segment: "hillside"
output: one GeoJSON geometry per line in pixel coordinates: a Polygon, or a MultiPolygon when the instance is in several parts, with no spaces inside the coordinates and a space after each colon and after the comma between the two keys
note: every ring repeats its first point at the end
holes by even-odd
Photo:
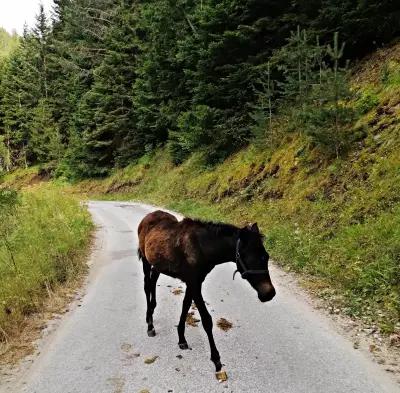
{"type": "Polygon", "coordinates": [[[364,318],[371,323],[377,323],[384,332],[400,332],[400,153],[400,43],[379,51],[355,67],[352,74],[352,87],[357,93],[350,105],[361,109],[362,113],[353,129],[362,130],[362,135],[342,157],[328,159],[300,129],[287,134],[285,118],[279,117],[274,120],[274,139],[263,143],[257,142],[226,159],[223,163],[211,168],[204,165],[205,157],[199,152],[178,167],[172,163],[168,149],[162,149],[141,158],[138,164],[116,171],[107,179],[82,181],[73,187],[73,191],[103,198],[116,199],[131,199],[153,202],[193,216],[242,224],[249,221],[257,221],[266,235],[266,243],[274,260],[287,268],[303,274],[310,289],[319,296],[326,299],[347,314],[364,318]]]}

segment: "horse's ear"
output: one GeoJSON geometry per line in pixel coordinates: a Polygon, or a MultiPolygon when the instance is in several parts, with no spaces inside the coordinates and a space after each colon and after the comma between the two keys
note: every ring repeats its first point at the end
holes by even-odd
{"type": "Polygon", "coordinates": [[[259,228],[257,224],[258,223],[255,223],[251,224],[248,226],[249,230],[253,232],[258,234],[260,233],[259,228]]]}

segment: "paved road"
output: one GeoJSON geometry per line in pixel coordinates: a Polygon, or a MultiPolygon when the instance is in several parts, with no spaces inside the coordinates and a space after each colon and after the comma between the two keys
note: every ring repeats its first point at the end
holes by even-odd
{"type": "Polygon", "coordinates": [[[183,295],[175,295],[170,292],[181,282],[165,277],[160,277],[158,291],[158,307],[155,314],[155,325],[158,335],[154,338],[147,337],[145,320],[145,299],[142,287],[142,270],[136,256],[136,229],[140,219],[151,210],[143,205],[112,202],[91,202],[89,208],[99,228],[90,281],[81,305],[70,312],[47,344],[29,372],[22,381],[24,386],[17,392],[42,393],[132,393],[147,389],[151,392],[260,392],[283,393],[370,393],[399,392],[398,386],[389,381],[374,364],[353,348],[351,343],[337,334],[327,320],[298,297],[292,294],[289,287],[282,281],[284,276],[277,268],[272,269],[272,276],[277,288],[277,296],[271,303],[260,304],[255,293],[246,282],[240,279],[232,280],[233,264],[226,264],[215,269],[206,280],[204,294],[214,318],[224,317],[233,322],[234,328],[227,332],[214,328],[216,341],[229,376],[228,382],[220,384],[215,379],[205,334],[201,326],[187,328],[187,339],[193,351],[178,350],[175,325],[178,321],[183,295]],[[144,358],[159,356],[153,364],[144,364],[144,358]]]}

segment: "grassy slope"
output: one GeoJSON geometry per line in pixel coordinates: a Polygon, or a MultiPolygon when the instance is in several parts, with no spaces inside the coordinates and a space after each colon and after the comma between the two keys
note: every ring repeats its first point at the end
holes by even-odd
{"type": "Polygon", "coordinates": [[[278,123],[276,133],[282,137],[276,148],[251,146],[231,157],[219,166],[208,170],[202,169],[201,157],[195,156],[178,168],[172,165],[165,149],[150,157],[144,157],[138,164],[116,172],[113,176],[101,181],[86,181],[76,186],[75,190],[110,199],[139,199],[166,206],[189,215],[241,224],[247,221],[258,221],[267,236],[268,247],[274,259],[288,268],[304,273],[312,290],[341,306],[344,312],[376,322],[387,332],[400,329],[400,145],[400,44],[376,54],[361,65],[354,75],[354,85],[359,91],[360,98],[354,104],[365,109],[358,125],[366,130],[366,138],[357,144],[349,155],[339,160],[327,162],[316,150],[310,150],[308,141],[299,133],[288,136],[280,130],[285,126],[278,123]]]}
{"type": "MultiPolygon", "coordinates": [[[[19,196],[19,201],[12,213],[6,215],[5,210],[0,212],[0,344],[10,342],[23,331],[29,322],[27,317],[36,312],[43,310],[43,306],[49,297],[54,295],[60,287],[76,279],[84,270],[83,258],[87,251],[92,230],[92,224],[88,213],[73,196],[64,194],[60,188],[50,184],[44,184],[23,190],[19,196]]],[[[7,181],[16,180],[12,178],[7,181]]],[[[2,348],[7,350],[8,346],[2,348]]]]}

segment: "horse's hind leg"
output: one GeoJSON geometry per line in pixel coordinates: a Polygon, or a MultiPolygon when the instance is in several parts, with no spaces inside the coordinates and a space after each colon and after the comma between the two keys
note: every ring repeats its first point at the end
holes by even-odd
{"type": "Polygon", "coordinates": [[[146,297],[147,306],[146,317],[146,323],[148,324],[148,328],[147,331],[149,336],[155,336],[155,332],[153,324],[153,320],[152,316],[153,312],[151,310],[151,267],[149,263],[143,257],[142,264],[143,262],[144,282],[144,289],[146,297]]]}
{"type": "Polygon", "coordinates": [[[149,337],[152,337],[156,335],[156,333],[153,324],[153,314],[155,309],[157,305],[156,298],[156,285],[160,274],[157,270],[151,269],[150,276],[150,294],[151,296],[147,314],[148,322],[148,333],[149,337]]]}
{"type": "Polygon", "coordinates": [[[185,338],[185,324],[187,316],[192,300],[192,295],[188,287],[186,289],[185,296],[183,300],[182,311],[177,330],[178,330],[179,343],[178,344],[181,350],[182,349],[189,349],[189,347],[185,338]]]}

